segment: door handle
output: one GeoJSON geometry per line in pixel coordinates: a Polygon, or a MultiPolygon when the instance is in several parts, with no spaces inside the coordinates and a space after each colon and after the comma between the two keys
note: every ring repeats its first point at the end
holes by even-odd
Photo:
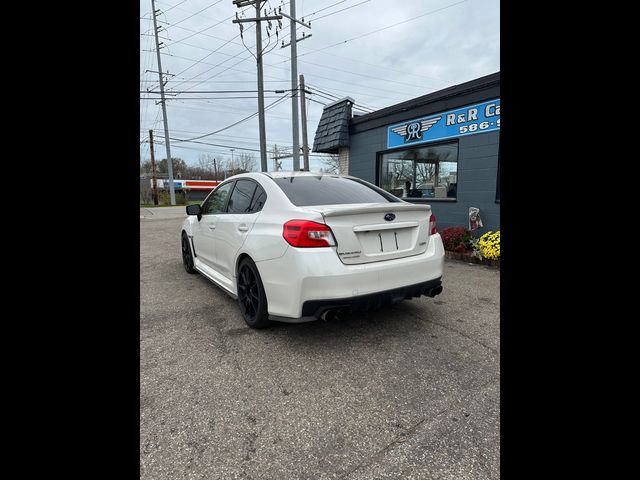
{"type": "Polygon", "coordinates": [[[216,230],[214,229],[216,228],[214,224],[208,224],[208,228],[212,230],[216,230]]]}
{"type": "Polygon", "coordinates": [[[241,225],[237,227],[237,230],[241,232],[247,232],[249,230],[247,226],[245,225],[241,225]]]}

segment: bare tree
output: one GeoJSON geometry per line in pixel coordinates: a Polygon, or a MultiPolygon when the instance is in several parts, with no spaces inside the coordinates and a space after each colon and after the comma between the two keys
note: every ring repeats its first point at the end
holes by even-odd
{"type": "Polygon", "coordinates": [[[416,184],[427,183],[432,183],[435,181],[436,165],[435,163],[426,163],[420,162],[416,164],[416,184]]]}
{"type": "Polygon", "coordinates": [[[406,181],[412,182],[413,178],[413,174],[411,166],[411,163],[403,159],[389,159],[388,162],[390,166],[387,179],[388,183],[388,188],[395,189],[404,187],[406,181]]]}
{"type": "Polygon", "coordinates": [[[335,154],[330,154],[329,156],[323,157],[321,161],[323,165],[324,171],[328,173],[338,174],[340,171],[340,166],[339,155],[335,154]]]}
{"type": "Polygon", "coordinates": [[[257,163],[255,155],[251,153],[247,152],[241,152],[236,155],[234,159],[236,164],[234,166],[236,170],[242,170],[246,172],[254,171],[256,169],[257,163]]]}
{"type": "Polygon", "coordinates": [[[198,160],[198,168],[207,173],[211,174],[211,178],[217,179],[218,173],[218,163],[216,159],[215,155],[208,153],[204,153],[199,155],[198,160]]]}
{"type": "Polygon", "coordinates": [[[140,173],[141,175],[146,174],[151,174],[152,172],[152,165],[150,160],[140,161],[140,173]]]}

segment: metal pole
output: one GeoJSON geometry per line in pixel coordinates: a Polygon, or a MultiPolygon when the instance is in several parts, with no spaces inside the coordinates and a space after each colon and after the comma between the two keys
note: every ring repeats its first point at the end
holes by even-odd
{"type": "Polygon", "coordinates": [[[153,134],[153,130],[149,130],[149,134],[150,152],[152,168],[152,193],[154,205],[158,206],[158,197],[156,175],[156,166],[154,153],[153,134]]]}
{"type": "Polygon", "coordinates": [[[300,106],[301,110],[302,132],[303,148],[304,170],[309,172],[309,149],[308,145],[307,124],[306,100],[304,79],[304,75],[301,74],[299,77],[300,81],[299,83],[300,87],[300,106]]]}
{"type": "MultiPolygon", "coordinates": [[[[259,119],[260,148],[261,164],[261,172],[267,172],[268,170],[267,162],[265,116],[264,103],[263,71],[262,56],[262,41],[261,24],[260,20],[257,20],[256,25],[256,50],[258,77],[258,97],[259,119]]],[[[260,6],[262,2],[259,0],[255,2],[256,14],[256,18],[260,19],[260,6]]]]}
{"type": "Polygon", "coordinates": [[[165,147],[167,159],[167,165],[169,180],[170,195],[171,205],[176,205],[175,192],[173,178],[173,171],[170,147],[168,124],[166,109],[166,105],[164,93],[164,85],[162,73],[161,59],[159,43],[155,4],[155,0],[151,0],[154,26],[158,67],[158,71],[160,87],[161,102],[164,122],[165,143],[165,147]]]}
{"type": "Polygon", "coordinates": [[[297,52],[296,29],[296,21],[295,0],[290,0],[290,19],[291,53],[291,78],[292,100],[292,113],[293,159],[293,170],[296,171],[300,170],[300,164],[299,153],[300,149],[299,142],[299,130],[298,107],[298,87],[297,82],[298,78],[297,67],[297,52]]]}

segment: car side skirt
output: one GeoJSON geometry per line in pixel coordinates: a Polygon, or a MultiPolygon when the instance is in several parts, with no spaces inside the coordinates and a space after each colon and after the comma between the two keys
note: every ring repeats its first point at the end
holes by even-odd
{"type": "Polygon", "coordinates": [[[219,280],[215,277],[219,274],[213,270],[213,269],[202,264],[202,262],[197,259],[194,259],[194,268],[206,278],[220,288],[226,293],[234,299],[237,299],[237,293],[233,292],[219,280]]]}

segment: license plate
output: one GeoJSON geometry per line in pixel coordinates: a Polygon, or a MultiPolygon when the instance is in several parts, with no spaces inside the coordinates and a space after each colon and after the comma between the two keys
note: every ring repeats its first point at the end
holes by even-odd
{"type": "Polygon", "coordinates": [[[399,236],[397,231],[386,231],[382,232],[378,232],[378,236],[380,245],[380,252],[398,251],[401,247],[402,240],[399,236]]]}

